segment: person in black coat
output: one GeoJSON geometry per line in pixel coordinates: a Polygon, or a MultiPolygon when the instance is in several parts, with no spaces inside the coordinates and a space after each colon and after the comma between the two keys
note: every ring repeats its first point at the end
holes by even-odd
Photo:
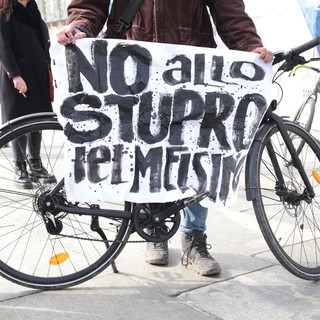
{"type": "MultiPolygon", "coordinates": [[[[35,0],[0,0],[0,101],[2,112],[2,122],[4,123],[18,117],[33,113],[42,112],[48,112],[52,111],[51,101],[52,87],[49,80],[50,62],[50,55],[49,53],[50,41],[48,29],[45,23],[42,19],[35,0]]],[[[12,143],[13,153],[13,160],[15,164],[15,181],[17,185],[23,188],[32,188],[32,181],[43,178],[43,182],[52,182],[56,179],[43,168],[41,161],[40,154],[41,132],[36,132],[29,136],[24,136],[16,140],[12,143]],[[27,162],[29,166],[29,173],[27,170],[27,162]]]]}

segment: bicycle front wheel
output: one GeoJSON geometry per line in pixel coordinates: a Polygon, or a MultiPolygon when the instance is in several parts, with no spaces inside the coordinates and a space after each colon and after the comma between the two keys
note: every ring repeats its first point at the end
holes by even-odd
{"type": "Polygon", "coordinates": [[[303,279],[312,280],[320,279],[320,202],[320,151],[319,147],[312,137],[297,124],[289,122],[284,123],[296,150],[300,150],[298,155],[314,189],[315,196],[310,198],[306,197],[306,188],[298,170],[294,165],[284,141],[276,126],[271,124],[254,143],[252,150],[256,153],[252,158],[254,162],[252,174],[255,178],[253,188],[257,195],[253,200],[253,204],[257,220],[264,237],[273,254],[284,267],[293,274],[303,279]]]}
{"type": "MultiPolygon", "coordinates": [[[[30,117],[24,117],[2,128],[0,136],[0,274],[9,280],[28,287],[40,289],[60,289],[81,283],[93,277],[111,264],[121,251],[127,241],[131,231],[131,219],[109,218],[65,212],[61,212],[49,206],[46,200],[46,195],[63,177],[64,158],[63,160],[64,138],[62,129],[55,116],[35,115],[30,117]],[[47,171],[50,179],[44,179],[32,171],[29,160],[29,155],[33,153],[32,146],[20,150],[25,158],[29,172],[32,176],[32,186],[27,188],[16,183],[14,179],[15,170],[11,145],[20,137],[34,134],[40,134],[41,138],[40,156],[43,168],[47,171]]],[[[58,203],[72,207],[75,213],[80,208],[100,210],[99,208],[108,209],[110,204],[69,203],[66,198],[63,184],[54,196],[58,203]]]]}

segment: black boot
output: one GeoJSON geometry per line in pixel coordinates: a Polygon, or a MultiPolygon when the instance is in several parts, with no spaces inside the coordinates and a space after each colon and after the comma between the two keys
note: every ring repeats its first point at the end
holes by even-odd
{"type": "Polygon", "coordinates": [[[15,162],[15,173],[14,180],[15,184],[18,188],[27,189],[32,189],[33,187],[32,181],[30,180],[26,167],[26,162],[17,162],[19,161],[15,162]]]}
{"type": "Polygon", "coordinates": [[[56,183],[57,181],[55,176],[51,174],[49,174],[47,170],[43,167],[41,160],[37,160],[31,159],[29,161],[30,170],[29,171],[29,176],[32,181],[35,182],[39,181],[44,184],[56,183]]]}

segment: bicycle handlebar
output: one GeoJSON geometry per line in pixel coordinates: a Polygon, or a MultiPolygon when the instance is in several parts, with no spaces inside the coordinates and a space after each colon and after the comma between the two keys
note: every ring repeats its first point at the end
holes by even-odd
{"type": "Polygon", "coordinates": [[[298,55],[320,44],[320,36],[317,37],[297,47],[290,50],[289,52],[294,55],[298,55]]]}
{"type": "Polygon", "coordinates": [[[318,45],[320,45],[320,36],[317,37],[297,47],[293,48],[287,52],[279,52],[274,55],[275,57],[274,62],[273,60],[273,65],[277,64],[280,62],[285,60],[285,61],[279,68],[279,70],[288,71],[292,70],[293,68],[299,64],[304,64],[307,62],[304,57],[300,56],[300,54],[318,45]]]}

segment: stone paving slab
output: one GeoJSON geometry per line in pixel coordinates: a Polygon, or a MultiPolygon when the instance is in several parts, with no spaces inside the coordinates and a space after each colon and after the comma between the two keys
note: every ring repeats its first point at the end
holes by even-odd
{"type": "Polygon", "coordinates": [[[241,319],[252,320],[269,320],[273,319],[286,320],[319,320],[320,306],[319,302],[320,294],[320,282],[306,281],[295,277],[279,266],[275,266],[267,269],[241,276],[235,278],[181,294],[178,298],[189,306],[197,308],[220,319],[231,320],[237,320],[241,319]]]}
{"type": "Polygon", "coordinates": [[[89,320],[93,319],[98,320],[121,320],[128,319],[132,320],[151,319],[171,319],[198,320],[219,319],[213,316],[189,306],[180,300],[163,294],[142,285],[123,274],[112,274],[101,277],[97,277],[91,281],[73,288],[59,291],[49,291],[29,295],[22,298],[3,301],[0,304],[0,309],[1,319],[10,320],[14,319],[37,320],[54,320],[58,319],[79,320],[89,320]]]}

